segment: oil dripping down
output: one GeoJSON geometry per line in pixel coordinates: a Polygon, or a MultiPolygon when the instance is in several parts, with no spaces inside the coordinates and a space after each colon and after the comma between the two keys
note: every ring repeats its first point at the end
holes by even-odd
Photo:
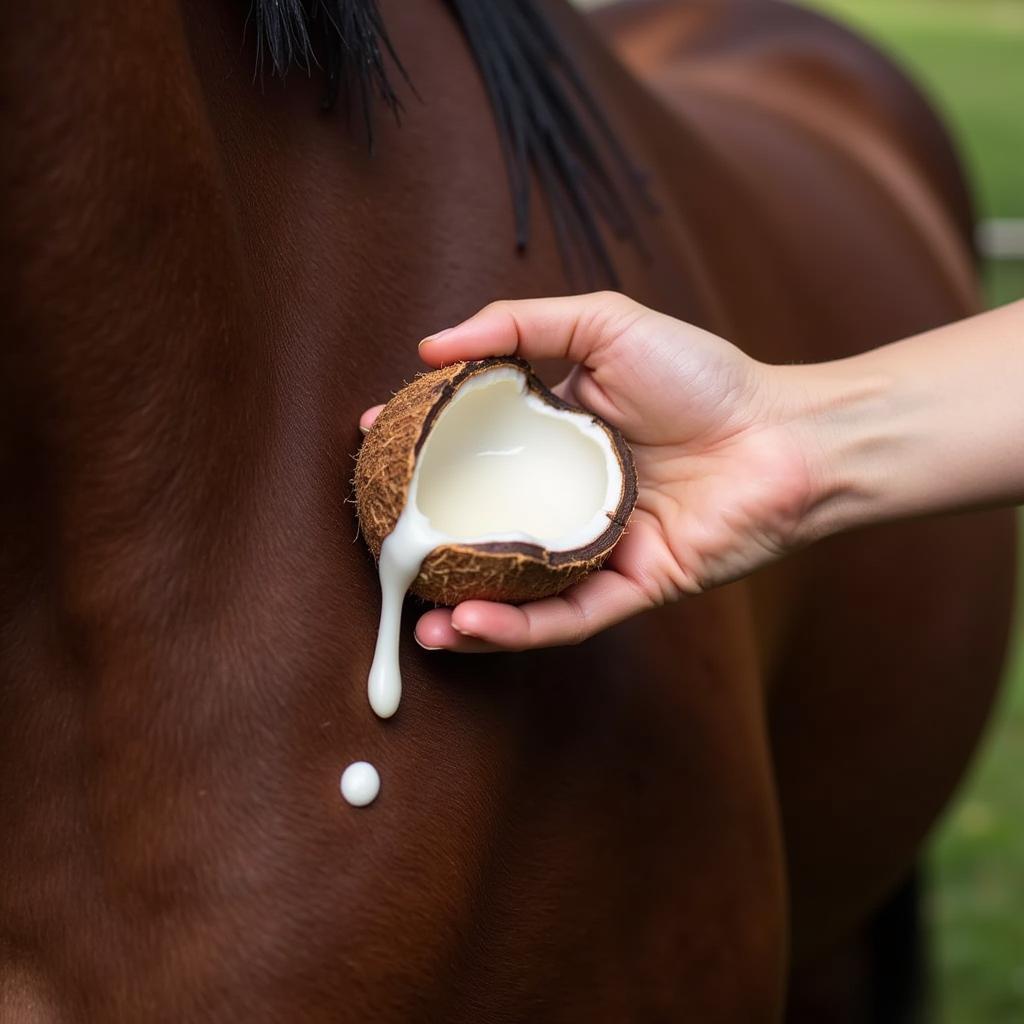
{"type": "Polygon", "coordinates": [[[383,540],[378,567],[381,589],[381,614],[374,656],[368,680],[368,697],[371,708],[379,718],[392,718],[399,706],[402,690],[399,656],[401,618],[404,599],[424,560],[431,551],[446,539],[431,527],[427,519],[411,501],[401,513],[393,531],[383,540]]]}

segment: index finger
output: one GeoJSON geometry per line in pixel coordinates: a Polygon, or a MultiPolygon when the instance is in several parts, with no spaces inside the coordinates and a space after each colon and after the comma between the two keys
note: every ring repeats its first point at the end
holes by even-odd
{"type": "Polygon", "coordinates": [[[644,312],[643,307],[624,296],[613,292],[599,292],[590,294],[550,298],[499,301],[490,304],[462,323],[424,339],[419,346],[420,357],[430,365],[438,367],[462,360],[470,360],[499,355],[518,355],[528,359],[568,359],[578,363],[584,363],[617,337],[644,312]]]}

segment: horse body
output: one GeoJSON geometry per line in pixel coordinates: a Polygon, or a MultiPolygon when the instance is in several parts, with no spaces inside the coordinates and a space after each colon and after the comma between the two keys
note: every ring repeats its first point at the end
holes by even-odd
{"type": "MultiPolygon", "coordinates": [[[[14,1021],[773,1020],[782,1012],[786,977],[848,937],[906,868],[974,745],[997,679],[1012,581],[1012,525],[1005,514],[888,527],[832,541],[764,575],[629,623],[574,650],[475,659],[420,651],[404,631],[405,702],[394,722],[377,722],[364,699],[379,602],[375,574],[345,502],[359,411],[419,370],[414,341],[496,298],[563,292],[567,286],[545,207],[536,206],[526,258],[514,253],[502,155],[477,71],[455,23],[440,4],[382,4],[389,31],[425,105],[410,103],[401,128],[380,119],[375,155],[333,118],[313,116],[318,84],[298,74],[254,89],[241,8],[197,0],[140,6],[108,0],[88,7],[45,2],[18,13],[3,45],[3,89],[18,130],[2,159],[10,213],[5,222],[4,514],[0,854],[0,1017],[14,1021]],[[370,811],[354,812],[336,793],[341,769],[364,757],[382,770],[383,794],[370,811]],[[57,41],[59,58],[43,81],[34,73],[57,41]]],[[[958,178],[944,143],[914,98],[883,62],[825,21],[778,4],[646,3],[606,13],[598,23],[647,85],[628,73],[582,17],[552,2],[550,12],[616,131],[649,176],[658,212],[643,215],[644,254],[625,241],[608,240],[623,288],[642,302],[727,334],[764,360],[831,358],[967,314],[973,301],[958,178]],[[845,117],[865,146],[828,129],[845,117]]]]}

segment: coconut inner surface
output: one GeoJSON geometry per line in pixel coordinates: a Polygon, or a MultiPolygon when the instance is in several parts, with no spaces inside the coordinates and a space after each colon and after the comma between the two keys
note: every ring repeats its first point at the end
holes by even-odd
{"type": "Polygon", "coordinates": [[[607,433],[586,414],[555,408],[527,388],[523,374],[514,367],[499,367],[465,382],[438,417],[420,452],[410,491],[410,500],[427,519],[433,531],[459,541],[518,540],[536,542],[551,550],[568,550],[585,545],[603,533],[620,500],[622,487],[621,470],[607,433]]]}
{"type": "Polygon", "coordinates": [[[611,438],[588,414],[555,408],[528,389],[524,373],[514,366],[498,366],[480,373],[463,383],[438,415],[419,452],[404,506],[391,533],[382,542],[378,566],[382,597],[380,625],[368,683],[368,697],[375,714],[386,719],[397,711],[401,696],[401,675],[398,662],[402,601],[426,558],[434,549],[448,544],[523,541],[554,551],[575,551],[603,535],[623,496],[623,471],[611,438]]]}

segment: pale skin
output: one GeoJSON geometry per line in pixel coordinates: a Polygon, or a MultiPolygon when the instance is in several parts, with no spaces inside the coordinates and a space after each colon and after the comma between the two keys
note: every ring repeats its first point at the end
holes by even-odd
{"type": "MultiPolygon", "coordinates": [[[[420,342],[420,356],[432,367],[494,355],[569,359],[577,366],[557,389],[566,399],[599,414],[622,431],[635,453],[640,494],[628,530],[602,569],[559,596],[518,606],[478,601],[427,611],[416,625],[416,640],[426,648],[478,653],[572,644],[650,608],[730,582],[824,536],[873,522],[1024,501],[1024,301],[841,361],[798,366],[774,366],[755,361],[722,338],[639,305],[616,292],[589,295],[492,303],[470,319],[420,342]]],[[[381,407],[365,411],[359,425],[367,430],[381,407]]]]}

